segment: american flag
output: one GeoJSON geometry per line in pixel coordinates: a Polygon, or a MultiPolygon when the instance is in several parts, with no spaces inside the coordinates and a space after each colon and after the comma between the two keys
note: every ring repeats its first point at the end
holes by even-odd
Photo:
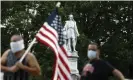
{"type": "Polygon", "coordinates": [[[47,22],[45,22],[39,31],[36,36],[37,40],[43,44],[49,47],[53,50],[56,57],[55,61],[54,72],[52,80],[71,80],[70,67],[69,68],[68,57],[67,59],[68,55],[64,44],[64,42],[63,27],[61,21],[61,17],[58,13],[58,8],[56,8],[51,14],[48,18],[47,22]]]}

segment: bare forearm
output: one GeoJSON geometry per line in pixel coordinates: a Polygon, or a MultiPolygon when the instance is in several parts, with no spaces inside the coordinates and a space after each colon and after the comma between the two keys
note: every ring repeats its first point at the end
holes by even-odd
{"type": "Polygon", "coordinates": [[[119,70],[115,69],[113,72],[114,75],[118,78],[120,79],[118,80],[124,80],[125,79],[123,75],[119,70]]]}
{"type": "Polygon", "coordinates": [[[29,72],[33,75],[36,76],[37,75],[41,75],[40,70],[39,69],[26,66],[23,66],[23,70],[25,70],[29,72]]]}
{"type": "Polygon", "coordinates": [[[8,69],[10,68],[2,65],[1,66],[1,70],[5,72],[9,72],[10,70],[8,69]]]}

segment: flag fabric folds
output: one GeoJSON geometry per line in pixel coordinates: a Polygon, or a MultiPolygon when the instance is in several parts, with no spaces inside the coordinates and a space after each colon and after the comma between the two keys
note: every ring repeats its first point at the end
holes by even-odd
{"type": "Polygon", "coordinates": [[[56,8],[51,14],[48,18],[47,22],[44,23],[42,27],[41,27],[39,31],[36,35],[37,40],[41,43],[51,48],[53,51],[55,55],[55,59],[54,70],[53,79],[51,80],[71,80],[70,67],[69,68],[68,57],[67,59],[68,55],[64,44],[64,42],[63,27],[61,21],[61,17],[58,13],[58,8],[56,8]]]}

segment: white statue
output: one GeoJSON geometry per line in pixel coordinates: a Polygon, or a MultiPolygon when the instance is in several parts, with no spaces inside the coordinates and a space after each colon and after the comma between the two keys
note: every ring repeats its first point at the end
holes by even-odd
{"type": "Polygon", "coordinates": [[[67,41],[66,44],[68,51],[72,51],[73,48],[73,51],[76,51],[75,48],[77,42],[77,38],[79,35],[78,29],[77,28],[76,21],[74,19],[72,14],[70,15],[69,16],[69,20],[67,20],[65,26],[64,27],[66,31],[66,37],[67,41]],[[72,41],[72,42],[71,43],[71,41],[72,41]],[[72,48],[71,49],[71,47],[72,47],[72,48]]]}

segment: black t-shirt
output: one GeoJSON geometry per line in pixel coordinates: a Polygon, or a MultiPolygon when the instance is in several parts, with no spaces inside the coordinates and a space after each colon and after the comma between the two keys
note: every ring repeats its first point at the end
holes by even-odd
{"type": "Polygon", "coordinates": [[[108,80],[108,78],[111,74],[112,76],[112,70],[113,72],[114,68],[112,65],[105,61],[101,60],[94,60],[89,63],[91,64],[93,68],[93,72],[90,72],[88,71],[86,76],[81,76],[81,80],[108,80]]]}
{"type": "Polygon", "coordinates": [[[129,65],[129,78],[133,78],[133,63],[129,65]]]}

